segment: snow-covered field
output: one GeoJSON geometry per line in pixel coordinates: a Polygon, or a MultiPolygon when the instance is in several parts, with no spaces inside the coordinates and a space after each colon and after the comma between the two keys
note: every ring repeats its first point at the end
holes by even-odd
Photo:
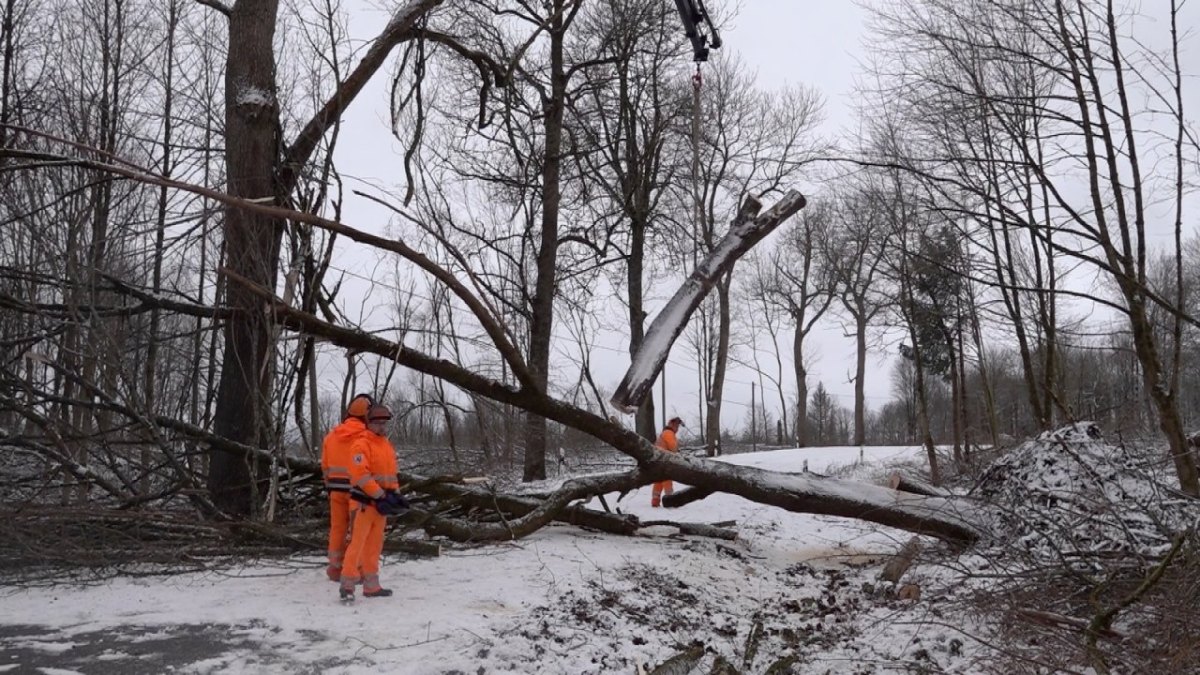
{"type": "MultiPolygon", "coordinates": [[[[720,657],[747,673],[763,673],[782,656],[793,656],[792,673],[973,672],[974,638],[988,631],[964,615],[953,615],[955,586],[951,573],[924,566],[909,573],[922,586],[923,598],[902,601],[876,583],[882,560],[909,539],[908,533],[857,521],[790,513],[720,493],[678,509],[650,509],[648,487],[626,496],[618,506],[645,519],[703,523],[735,521],[737,541],[681,536],[670,526],[651,527],[641,536],[620,538],[556,524],[515,543],[474,547],[449,547],[436,560],[385,556],[381,578],[397,595],[342,605],[317,556],[244,562],[205,572],[0,587],[0,673],[312,672],[329,673],[633,673],[652,668],[691,645],[702,645],[706,653],[695,672],[708,672],[720,657]]],[[[832,448],[776,451],[730,457],[728,461],[782,471],[835,472],[859,461],[858,449],[832,448]]],[[[854,477],[866,476],[883,463],[920,457],[916,448],[866,448],[854,477]]]]}

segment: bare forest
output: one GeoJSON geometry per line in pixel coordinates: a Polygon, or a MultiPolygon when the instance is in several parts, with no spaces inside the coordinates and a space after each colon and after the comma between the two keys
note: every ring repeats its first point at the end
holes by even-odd
{"type": "MultiPolygon", "coordinates": [[[[708,2],[712,23],[694,27],[712,48],[701,64],[679,18],[693,0],[407,0],[371,5],[350,0],[2,0],[0,45],[0,511],[27,547],[2,563],[68,562],[28,533],[48,526],[36,506],[55,506],[54,531],[80,537],[104,531],[97,565],[121,556],[129,537],[149,547],[174,525],[108,538],[124,513],[172,514],[208,526],[225,550],[296,549],[298,525],[321,518],[320,443],[356,392],[371,392],[397,412],[391,433],[426,536],[467,543],[521,538],[558,519],[623,536],[640,527],[624,514],[571,504],[669,478],[693,487],[668,499],[667,507],[723,492],[792,512],[845,516],[933,537],[956,551],[989,539],[995,528],[958,494],[1017,443],[1080,421],[1145,449],[1173,499],[1200,498],[1200,387],[1200,163],[1197,7],[1184,1],[924,0],[863,3],[871,36],[845,136],[827,133],[823,93],[803,83],[768,89],[716,33],[736,19],[737,3],[708,2]],[[925,462],[910,483],[832,488],[714,459],[760,448],[923,446],[925,462]],[[831,325],[854,347],[853,401],[838,400],[812,372],[818,330],[831,325]],[[670,352],[702,394],[689,410],[668,409],[658,377],[670,352]],[[686,415],[689,446],[676,456],[652,446],[669,414],[686,415]],[[345,120],[357,108],[373,109],[391,131],[366,141],[345,120]],[[378,156],[379,181],[343,173],[345,153],[378,156]],[[755,380],[751,400],[730,399],[727,389],[734,368],[755,380]],[[350,38],[350,18],[368,11],[378,19],[367,40],[350,38]],[[889,377],[891,399],[868,404],[865,384],[889,377]],[[461,479],[491,476],[491,493],[461,479]],[[893,357],[890,373],[872,366],[881,355],[893,357]]],[[[1099,622],[1087,629],[1090,664],[1105,670],[1099,622]]],[[[1195,523],[1187,541],[1142,568],[1196,553],[1195,523]]]]}

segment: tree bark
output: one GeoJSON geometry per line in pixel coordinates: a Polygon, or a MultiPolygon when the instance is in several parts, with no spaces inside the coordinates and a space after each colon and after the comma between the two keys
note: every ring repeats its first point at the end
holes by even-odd
{"type": "Polygon", "coordinates": [[[723,390],[729,357],[730,343],[730,288],[732,273],[732,267],[717,284],[718,310],[718,340],[714,363],[706,401],[707,415],[705,422],[706,452],[707,456],[714,457],[722,454],[721,443],[721,412],[723,401],[723,390]]]}
{"type": "Polygon", "coordinates": [[[896,585],[911,566],[921,549],[921,541],[916,537],[909,539],[897,554],[889,560],[879,575],[879,579],[896,585]]]}
{"type": "MultiPolygon", "coordinates": [[[[552,336],[554,303],[557,287],[557,270],[559,239],[559,215],[562,195],[560,182],[562,167],[563,127],[566,99],[567,75],[564,64],[565,20],[566,3],[562,0],[554,0],[548,30],[550,45],[550,93],[542,102],[544,117],[543,130],[545,135],[542,174],[541,232],[536,259],[537,274],[532,302],[529,342],[529,366],[538,389],[545,392],[548,384],[550,349],[552,336]]],[[[527,414],[525,420],[524,481],[546,479],[547,421],[537,415],[527,414]]]]}
{"type": "MultiPolygon", "coordinates": [[[[278,198],[274,174],[280,154],[280,123],[276,92],[273,44],[279,0],[238,0],[231,9],[225,77],[225,155],[227,191],[232,196],[275,203],[278,198]]],[[[213,424],[215,433],[248,446],[265,448],[270,442],[274,346],[270,342],[271,329],[261,300],[241,284],[228,284],[225,289],[225,303],[238,312],[223,328],[224,352],[213,424]]],[[[275,288],[283,222],[268,215],[234,207],[225,209],[225,241],[226,265],[235,272],[263,288],[275,288]]],[[[215,506],[234,516],[249,516],[256,510],[258,498],[255,481],[260,478],[259,463],[248,457],[215,451],[210,457],[209,487],[215,506]]]]}

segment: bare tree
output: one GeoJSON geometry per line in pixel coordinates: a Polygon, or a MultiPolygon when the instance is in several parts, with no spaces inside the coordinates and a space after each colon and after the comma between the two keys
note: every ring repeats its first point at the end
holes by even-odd
{"type": "MultiPolygon", "coordinates": [[[[682,66],[683,45],[673,7],[657,0],[623,0],[592,5],[593,11],[583,17],[583,30],[594,35],[597,56],[611,56],[611,65],[587,70],[591,83],[588,96],[575,105],[580,117],[579,131],[596,150],[578,155],[587,165],[581,173],[584,180],[594,181],[603,199],[591,203],[596,216],[627,243],[620,246],[624,262],[624,284],[628,300],[629,353],[635,355],[645,337],[647,273],[663,272],[652,254],[656,234],[663,249],[673,247],[669,237],[661,236],[662,224],[671,209],[679,206],[670,199],[670,185],[680,172],[678,153],[671,150],[682,145],[677,135],[688,109],[687,92],[677,84],[686,78],[682,66]]],[[[637,411],[635,423],[638,433],[651,440],[657,433],[653,395],[647,397],[637,411]]]]}
{"type": "MultiPolygon", "coordinates": [[[[805,349],[805,340],[833,302],[833,275],[826,257],[830,250],[824,244],[831,235],[832,204],[819,198],[787,226],[777,247],[771,252],[758,289],[763,301],[784,311],[793,328],[792,359],[796,388],[796,419],[802,422],[808,418],[808,359],[805,349]]],[[[798,447],[807,447],[807,426],[801,422],[794,430],[798,447]]],[[[783,409],[786,420],[786,405],[783,409]]]]}
{"type": "MultiPolygon", "coordinates": [[[[736,212],[741,194],[769,194],[800,175],[822,146],[811,132],[819,119],[820,101],[814,93],[801,87],[774,93],[756,91],[754,81],[736,61],[723,57],[715,61],[716,67],[697,92],[701,107],[696,112],[701,136],[697,139],[698,173],[695,179],[699,209],[693,228],[680,233],[680,239],[694,242],[694,260],[713,251],[725,222],[733,221],[728,215],[736,212]]],[[[701,331],[702,345],[698,352],[706,355],[700,369],[708,374],[704,385],[705,439],[709,456],[719,454],[724,383],[731,349],[730,273],[716,283],[715,307],[711,320],[711,332],[701,331]],[[703,342],[712,336],[712,344],[703,342]]]]}
{"type": "MultiPolygon", "coordinates": [[[[365,54],[290,144],[282,139],[273,42],[278,20],[278,0],[239,0],[229,9],[229,42],[225,70],[226,95],[225,142],[226,178],[229,194],[270,203],[290,203],[299,173],[329,128],[382,65],[395,46],[416,36],[415,25],[442,1],[424,0],[401,7],[365,54]]],[[[272,326],[260,310],[261,299],[248,292],[244,285],[227,285],[225,303],[234,310],[236,319],[226,322],[221,375],[213,424],[217,435],[257,448],[270,444],[272,387],[274,379],[274,350],[271,342],[272,326]]],[[[225,263],[231,272],[261,287],[273,287],[278,271],[283,223],[260,214],[234,208],[225,210],[225,263]]],[[[257,501],[255,460],[217,451],[211,456],[209,486],[218,507],[233,514],[250,515],[257,501]]]]}
{"type": "Polygon", "coordinates": [[[841,194],[833,211],[833,234],[830,238],[830,268],[835,280],[840,309],[848,316],[851,325],[847,333],[855,335],[856,345],[854,427],[853,444],[860,445],[865,444],[865,390],[866,364],[869,342],[868,329],[888,305],[888,298],[880,293],[876,286],[886,253],[891,244],[885,213],[885,203],[879,199],[880,195],[869,190],[863,190],[841,194]]]}
{"type": "MultiPolygon", "coordinates": [[[[1110,280],[1115,291],[1108,299],[1058,283],[1054,266],[1036,268],[1049,270],[1049,279],[1037,278],[1055,298],[1082,297],[1119,311],[1128,324],[1134,350],[1182,489],[1200,495],[1200,477],[1187,447],[1179,406],[1180,335],[1183,323],[1195,320],[1183,313],[1178,300],[1153,286],[1147,272],[1156,210],[1166,203],[1176,216],[1167,219],[1178,233],[1187,188],[1177,177],[1189,162],[1184,146],[1195,143],[1187,128],[1179,60],[1178,2],[1160,8],[1160,50],[1151,49],[1144,38],[1129,37],[1123,25],[1139,18],[1114,2],[1096,4],[1034,1],[1011,4],[981,0],[964,4],[931,0],[892,14],[882,22],[898,28],[899,41],[881,41],[909,54],[929,57],[909,70],[912,92],[922,92],[922,101],[949,105],[951,112],[969,107],[987,121],[986,152],[969,154],[967,167],[1009,163],[1014,172],[964,170],[958,143],[905,165],[930,179],[931,189],[972,195],[975,215],[984,208],[997,215],[989,221],[1026,230],[1038,246],[1110,280]],[[1165,342],[1156,337],[1148,313],[1153,304],[1166,309],[1179,323],[1165,342]],[[1062,171],[1063,162],[1078,163],[1079,172],[1062,171]]],[[[1057,365],[1047,360],[1040,391],[1057,398],[1057,365]]],[[[1038,314],[1042,326],[1053,324],[1054,303],[1042,302],[1038,314]]],[[[1043,424],[1048,417],[1046,401],[1032,400],[1043,424]]],[[[1170,249],[1178,258],[1182,242],[1177,235],[1170,249]]],[[[1009,274],[1000,286],[1012,286],[1015,277],[1009,274]]],[[[932,119],[927,106],[920,114],[932,119]]]]}

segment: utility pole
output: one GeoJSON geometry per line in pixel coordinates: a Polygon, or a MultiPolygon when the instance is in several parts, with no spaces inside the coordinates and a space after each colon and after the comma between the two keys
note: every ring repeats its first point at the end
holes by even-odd
{"type": "Polygon", "coordinates": [[[752,452],[757,452],[757,447],[756,420],[757,416],[756,399],[756,383],[751,382],[751,430],[752,452]]]}

